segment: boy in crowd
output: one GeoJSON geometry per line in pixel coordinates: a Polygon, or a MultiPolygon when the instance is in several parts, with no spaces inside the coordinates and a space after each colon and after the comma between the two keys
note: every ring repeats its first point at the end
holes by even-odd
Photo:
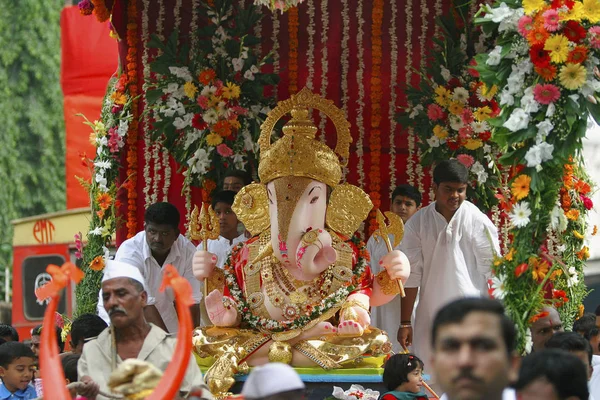
{"type": "Polygon", "coordinates": [[[10,325],[6,324],[0,324],[0,339],[3,339],[5,343],[6,342],[10,342],[12,341],[19,342],[19,337],[18,333],[14,327],[10,325]]]}
{"type": "Polygon", "coordinates": [[[35,399],[37,396],[35,389],[29,384],[32,380],[35,369],[35,355],[30,347],[24,344],[17,342],[8,342],[0,345],[0,376],[2,380],[0,387],[0,400],[16,399],[23,400],[35,399]]]}
{"type": "Polygon", "coordinates": [[[236,170],[231,170],[225,174],[222,187],[223,191],[232,191],[235,193],[240,192],[241,188],[251,183],[251,179],[250,175],[246,171],[236,170]]]}
{"type": "Polygon", "coordinates": [[[81,354],[83,349],[84,343],[88,340],[97,337],[108,325],[102,318],[94,314],[82,314],[73,321],[71,329],[71,348],[73,353],[77,354],[81,354]]]}

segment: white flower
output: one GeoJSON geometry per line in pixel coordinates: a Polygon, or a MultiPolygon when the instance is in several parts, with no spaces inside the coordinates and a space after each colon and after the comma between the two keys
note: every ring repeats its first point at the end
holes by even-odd
{"type": "Polygon", "coordinates": [[[505,90],[503,90],[500,94],[500,105],[505,105],[512,106],[514,103],[514,97],[509,91],[505,90]]]}
{"type": "Polygon", "coordinates": [[[186,150],[194,143],[201,138],[202,134],[202,131],[193,128],[192,132],[190,132],[186,133],[184,147],[185,151],[186,150]]]}
{"type": "Polygon", "coordinates": [[[502,125],[513,132],[516,132],[527,127],[529,123],[529,114],[520,108],[515,108],[512,113],[508,120],[502,125]]]}
{"type": "Polygon", "coordinates": [[[187,163],[190,168],[192,173],[201,174],[205,174],[210,166],[210,161],[209,154],[204,148],[199,148],[194,154],[187,162],[187,163]]]}
{"type": "Polygon", "coordinates": [[[188,68],[186,67],[169,67],[169,71],[175,76],[184,80],[187,82],[193,80],[192,76],[188,68]]]}
{"type": "MultiPolygon", "coordinates": [[[[170,117],[171,117],[176,113],[179,115],[184,115],[185,113],[185,108],[182,103],[178,101],[175,97],[171,97],[167,100],[166,105],[171,113],[171,115],[166,115],[170,117]]],[[[167,114],[167,112],[164,113],[167,114]]]]}
{"type": "Polygon", "coordinates": [[[258,149],[258,145],[252,138],[248,130],[245,128],[242,132],[242,136],[244,141],[244,150],[248,152],[255,153],[258,149]]]}
{"type": "Polygon", "coordinates": [[[246,161],[244,160],[244,156],[241,154],[238,153],[234,154],[232,158],[233,158],[232,162],[235,168],[235,169],[245,171],[246,161]]]}
{"type": "Polygon", "coordinates": [[[555,103],[550,103],[547,108],[546,113],[546,117],[550,118],[551,117],[554,115],[556,108],[554,104],[555,103]]]}
{"type": "Polygon", "coordinates": [[[501,275],[497,276],[493,276],[491,279],[491,288],[493,289],[492,294],[493,297],[499,300],[503,300],[506,294],[504,286],[504,277],[501,275]]]}
{"type": "Polygon", "coordinates": [[[567,278],[567,283],[568,287],[571,287],[575,285],[579,282],[579,278],[578,273],[575,267],[571,266],[573,267],[569,267],[568,272],[569,276],[567,278]]]}
{"type": "Polygon", "coordinates": [[[441,66],[441,75],[442,77],[446,82],[450,80],[451,76],[451,74],[449,70],[443,66],[441,66]]]}
{"type": "Polygon", "coordinates": [[[527,161],[527,167],[536,167],[547,161],[552,160],[553,157],[552,154],[554,146],[545,142],[542,142],[531,147],[526,153],[525,158],[527,161]]]}
{"type": "Polygon", "coordinates": [[[247,70],[244,74],[244,78],[250,80],[255,80],[254,75],[251,70],[247,70]]]}
{"type": "Polygon", "coordinates": [[[188,126],[191,126],[191,124],[194,114],[192,113],[188,113],[182,117],[178,117],[173,121],[173,125],[178,129],[183,129],[188,126]]]}
{"type": "Polygon", "coordinates": [[[465,103],[467,102],[469,98],[469,94],[467,90],[462,87],[456,87],[453,92],[452,99],[460,102],[465,103]]]}
{"type": "Polygon", "coordinates": [[[504,19],[508,18],[513,14],[513,10],[509,7],[508,7],[506,3],[502,2],[498,7],[494,8],[488,5],[487,10],[485,17],[487,19],[491,19],[493,22],[498,23],[502,22],[504,19]]]}
{"type": "Polygon", "coordinates": [[[332,394],[336,399],[345,400],[377,400],[380,394],[378,391],[374,391],[370,389],[365,389],[362,385],[352,384],[348,390],[344,391],[342,388],[335,386],[332,394]]]}
{"type": "Polygon", "coordinates": [[[457,131],[464,127],[464,123],[461,118],[455,115],[450,115],[449,118],[450,125],[453,130],[457,131]]]}
{"type": "Polygon", "coordinates": [[[102,227],[98,226],[97,227],[90,231],[89,230],[89,235],[93,235],[100,236],[102,233],[102,227]]]}
{"type": "Polygon", "coordinates": [[[532,86],[525,89],[524,94],[521,99],[521,107],[526,112],[530,114],[537,112],[539,109],[539,103],[534,99],[533,90],[532,86]]]}
{"type": "Polygon", "coordinates": [[[168,83],[167,87],[162,89],[163,93],[167,94],[171,94],[179,90],[179,84],[177,83],[168,83]]]}
{"type": "Polygon", "coordinates": [[[434,135],[434,136],[431,137],[427,139],[426,140],[430,147],[435,148],[440,146],[440,141],[438,137],[434,135]]]}
{"type": "Polygon", "coordinates": [[[254,74],[258,73],[259,71],[258,67],[256,65],[252,65],[250,68],[250,71],[254,74]]]}
{"type": "Polygon", "coordinates": [[[208,97],[215,94],[217,90],[217,88],[218,87],[209,85],[203,87],[200,93],[202,97],[203,96],[208,97]]]}
{"type": "Polygon", "coordinates": [[[525,227],[530,222],[529,218],[531,214],[531,211],[527,202],[520,202],[514,206],[510,214],[509,215],[510,221],[513,227],[520,228],[525,227]]]}
{"type": "Polygon", "coordinates": [[[488,55],[488,59],[486,60],[486,64],[491,66],[495,66],[499,64],[501,60],[502,56],[501,55],[502,47],[500,46],[496,46],[488,55]]]}
{"type": "Polygon", "coordinates": [[[488,178],[488,174],[482,164],[478,161],[476,161],[471,167],[471,171],[473,174],[477,176],[477,180],[479,184],[482,184],[486,182],[488,178]]]}
{"type": "Polygon", "coordinates": [[[567,227],[568,221],[562,209],[558,203],[556,203],[550,214],[551,227],[559,232],[563,232],[567,227]]]}
{"type": "Polygon", "coordinates": [[[531,330],[529,329],[527,329],[525,336],[525,352],[527,353],[531,353],[533,345],[531,330]]]}
{"type": "Polygon", "coordinates": [[[491,151],[491,146],[489,144],[485,144],[483,147],[484,154],[485,153],[490,153],[491,151]]]}
{"type": "Polygon", "coordinates": [[[233,68],[235,72],[241,71],[243,69],[244,61],[243,59],[239,58],[233,58],[232,61],[233,68]]]}
{"type": "Polygon", "coordinates": [[[111,167],[111,162],[109,161],[95,161],[94,164],[94,166],[98,169],[103,171],[104,173],[104,170],[112,168],[111,167]]]}
{"type": "Polygon", "coordinates": [[[203,115],[203,120],[208,124],[214,124],[218,122],[218,115],[215,109],[208,109],[203,115]]]}
{"type": "Polygon", "coordinates": [[[117,131],[119,136],[122,137],[123,137],[127,134],[129,127],[129,119],[128,121],[129,113],[125,118],[120,121],[119,126],[117,131]]]}
{"type": "Polygon", "coordinates": [[[409,118],[412,119],[414,119],[420,112],[424,110],[424,109],[423,105],[420,104],[412,108],[410,115],[409,113],[409,118]]]}
{"type": "Polygon", "coordinates": [[[536,136],[536,144],[538,144],[545,140],[548,135],[552,130],[554,126],[549,119],[545,119],[544,121],[538,123],[536,126],[538,129],[536,136]]]}
{"type": "Polygon", "coordinates": [[[505,32],[516,31],[517,29],[519,19],[524,15],[524,10],[522,8],[514,10],[510,9],[511,11],[510,15],[506,16],[500,23],[498,29],[499,32],[505,32]]]}
{"type": "Polygon", "coordinates": [[[475,121],[471,123],[471,127],[472,127],[474,132],[477,133],[482,133],[489,130],[491,128],[490,127],[487,121],[475,121]]]}

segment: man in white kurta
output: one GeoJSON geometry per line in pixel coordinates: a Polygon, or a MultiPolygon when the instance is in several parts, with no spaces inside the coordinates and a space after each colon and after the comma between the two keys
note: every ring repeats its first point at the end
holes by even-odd
{"type": "Polygon", "coordinates": [[[412,345],[412,351],[423,360],[429,360],[431,355],[430,342],[431,325],[436,312],[445,304],[458,298],[470,296],[488,296],[488,280],[495,255],[499,255],[498,233],[496,228],[487,216],[471,203],[465,200],[468,177],[468,171],[457,159],[440,162],[433,172],[436,201],[420,210],[408,221],[400,248],[407,256],[411,265],[411,274],[406,284],[406,297],[402,303],[402,323],[399,341],[407,346],[412,345]],[[414,314],[413,309],[418,290],[419,294],[417,305],[414,314]]]}
{"type": "MultiPolygon", "coordinates": [[[[386,304],[371,309],[371,325],[379,328],[387,332],[393,347],[393,351],[397,353],[401,351],[401,347],[397,339],[397,332],[400,325],[400,310],[401,300],[400,296],[396,296],[393,300],[386,304]]],[[[406,184],[397,186],[392,194],[390,211],[400,216],[405,224],[409,218],[416,213],[421,203],[421,195],[416,187],[406,184]]],[[[367,249],[371,257],[370,266],[374,275],[378,274],[381,270],[379,260],[389,253],[386,245],[383,240],[376,241],[375,237],[371,236],[367,242],[367,249]]],[[[390,242],[394,244],[394,235],[390,233],[390,242]]]]}

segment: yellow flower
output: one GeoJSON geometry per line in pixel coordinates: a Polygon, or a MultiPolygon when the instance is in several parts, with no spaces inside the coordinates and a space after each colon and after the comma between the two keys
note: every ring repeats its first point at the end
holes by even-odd
{"type": "Polygon", "coordinates": [[[478,89],[480,97],[488,101],[489,101],[497,94],[498,88],[495,84],[490,88],[489,89],[485,83],[483,83],[478,89]]]}
{"type": "Polygon", "coordinates": [[[442,86],[438,86],[435,90],[436,95],[435,101],[441,106],[446,107],[450,102],[450,100],[452,96],[451,92],[446,89],[446,88],[442,86]]]}
{"type": "Polygon", "coordinates": [[[122,105],[126,104],[127,100],[127,98],[123,93],[116,91],[114,92],[113,92],[110,98],[112,99],[115,104],[122,105]]]}
{"type": "Polygon", "coordinates": [[[535,280],[541,280],[545,277],[549,270],[549,265],[547,261],[536,257],[529,257],[529,263],[532,267],[532,275],[535,280]]]}
{"type": "Polygon", "coordinates": [[[206,137],[206,141],[209,146],[216,146],[222,143],[223,139],[222,138],[219,134],[212,132],[206,137]]]}
{"type": "Polygon", "coordinates": [[[448,108],[449,112],[453,114],[453,115],[457,115],[457,116],[462,114],[464,107],[464,105],[459,101],[452,101],[449,106],[448,108]]]}
{"type": "Polygon", "coordinates": [[[566,213],[566,217],[570,220],[575,221],[579,218],[580,214],[579,210],[575,209],[571,209],[566,213]]]}
{"type": "Polygon", "coordinates": [[[596,23],[600,21],[600,0],[582,0],[582,18],[587,19],[592,23],[596,23]]]}
{"type": "Polygon", "coordinates": [[[581,2],[575,2],[575,4],[572,8],[571,10],[568,10],[563,13],[560,14],[560,20],[563,21],[567,21],[571,20],[581,22],[584,16],[583,5],[581,2]]]}
{"type": "Polygon", "coordinates": [[[441,126],[440,125],[436,125],[433,130],[434,135],[440,139],[445,139],[448,135],[448,131],[441,126]]]}
{"type": "Polygon", "coordinates": [[[573,234],[577,239],[582,240],[584,239],[584,236],[576,230],[573,230],[573,234]]]}
{"type": "Polygon", "coordinates": [[[556,34],[549,36],[551,37],[545,41],[544,50],[550,51],[550,57],[553,63],[561,63],[566,61],[568,57],[569,53],[569,41],[567,37],[561,34],[556,34]]]}
{"type": "Polygon", "coordinates": [[[584,315],[585,309],[584,305],[582,304],[581,303],[578,307],[578,318],[580,318],[584,315]]]}
{"type": "Polygon", "coordinates": [[[540,10],[541,8],[545,7],[546,4],[544,0],[523,0],[522,4],[526,15],[530,15],[536,11],[540,10]]]}
{"type": "Polygon", "coordinates": [[[581,250],[576,253],[576,255],[579,259],[584,261],[588,259],[590,256],[589,249],[587,246],[583,246],[581,250]]]}
{"type": "Polygon", "coordinates": [[[513,249],[512,247],[509,252],[505,257],[506,261],[512,261],[514,257],[515,251],[514,247],[513,249]]]}
{"type": "Polygon", "coordinates": [[[521,174],[514,180],[511,186],[511,192],[515,199],[519,201],[528,196],[530,189],[531,177],[525,174],[521,174]]]}
{"type": "Polygon", "coordinates": [[[481,140],[477,139],[468,139],[464,145],[464,147],[470,150],[475,150],[483,146],[483,142],[481,140]]]}
{"type": "Polygon", "coordinates": [[[189,97],[190,99],[194,99],[196,94],[198,90],[194,83],[190,82],[186,82],[184,85],[184,92],[188,98],[189,97]]]}
{"type": "Polygon", "coordinates": [[[216,96],[211,95],[209,98],[208,103],[208,108],[215,108],[218,104],[220,100],[220,98],[216,96]]]}
{"type": "Polygon", "coordinates": [[[476,119],[481,122],[482,121],[488,120],[492,111],[489,106],[485,106],[483,107],[477,108],[475,112],[473,114],[476,119]]]}
{"type": "Polygon", "coordinates": [[[572,90],[578,89],[585,83],[586,79],[586,70],[584,66],[580,64],[567,63],[565,66],[561,67],[559,75],[559,81],[561,85],[567,89],[572,90]]]}
{"type": "Polygon", "coordinates": [[[222,93],[223,97],[227,99],[237,98],[241,95],[241,90],[239,86],[233,83],[227,81],[227,85],[222,89],[222,93]]]}
{"type": "Polygon", "coordinates": [[[558,277],[562,276],[563,272],[561,268],[556,268],[552,273],[549,278],[551,281],[555,281],[558,277]]]}

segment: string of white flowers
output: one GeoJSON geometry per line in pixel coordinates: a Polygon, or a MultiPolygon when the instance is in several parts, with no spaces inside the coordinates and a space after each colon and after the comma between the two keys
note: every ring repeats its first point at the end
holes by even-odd
{"type": "MultiPolygon", "coordinates": [[[[427,36],[428,26],[428,20],[429,10],[427,6],[427,2],[420,2],[421,22],[421,33],[419,37],[420,57],[420,70],[425,70],[426,62],[426,48],[425,50],[427,36]]],[[[417,147],[417,161],[415,167],[415,173],[417,181],[416,184],[420,192],[424,194],[424,189],[423,170],[422,166],[420,162],[422,155],[420,147],[417,147]]]]}
{"type": "Polygon", "coordinates": [[[363,116],[365,104],[365,94],[363,82],[364,72],[364,56],[363,39],[364,33],[363,4],[363,0],[358,0],[356,16],[358,20],[357,35],[357,57],[358,63],[356,77],[358,89],[357,112],[356,123],[359,134],[356,143],[356,152],[358,159],[357,167],[358,177],[358,186],[364,189],[365,187],[364,154],[364,138],[365,132],[363,116]]]}
{"type": "Polygon", "coordinates": [[[153,171],[152,191],[151,196],[151,200],[152,204],[158,202],[159,186],[161,180],[162,162],[162,157],[160,153],[160,146],[158,142],[154,142],[152,146],[153,171]]]}
{"type": "Polygon", "coordinates": [[[473,1],[470,3],[469,10],[469,21],[473,21],[473,18],[478,9],[479,9],[481,3],[482,4],[486,2],[474,1],[473,1]]]}
{"type": "Polygon", "coordinates": [[[389,31],[390,39],[390,47],[391,69],[390,80],[391,94],[388,112],[388,119],[390,122],[389,149],[390,161],[389,165],[390,171],[390,193],[392,193],[396,186],[396,150],[395,148],[397,124],[395,118],[396,109],[398,105],[397,102],[398,97],[395,89],[397,85],[398,71],[398,43],[397,38],[398,36],[396,31],[397,27],[396,23],[397,13],[397,2],[394,1],[390,2],[391,6],[390,25],[389,31]]]}
{"type": "MultiPolygon", "coordinates": [[[[406,57],[405,62],[405,80],[407,85],[411,85],[413,57],[412,36],[413,32],[412,21],[413,15],[412,2],[410,1],[406,3],[405,11],[406,15],[406,39],[404,44],[406,57]]],[[[413,129],[411,126],[408,130],[407,139],[408,143],[407,146],[408,150],[407,165],[407,180],[409,184],[414,185],[415,183],[414,156],[415,139],[413,129]]]]}
{"type": "Polygon", "coordinates": [[[313,90],[314,68],[314,61],[315,57],[314,52],[315,48],[314,47],[315,25],[314,18],[315,20],[315,0],[307,0],[307,11],[308,21],[307,31],[308,35],[307,40],[307,63],[306,63],[308,72],[306,81],[306,85],[309,89],[313,90]]]}
{"type": "Polygon", "coordinates": [[[164,42],[163,30],[163,26],[165,18],[165,9],[164,0],[159,0],[159,10],[158,17],[156,23],[156,34],[162,42],[163,40],[164,42]]]}
{"type": "Polygon", "coordinates": [[[163,162],[164,172],[163,193],[163,197],[162,201],[167,203],[168,199],[168,195],[171,181],[171,169],[169,160],[170,160],[169,152],[167,148],[163,148],[163,162]]]}
{"type": "MultiPolygon", "coordinates": [[[[259,19],[255,25],[254,28],[254,35],[260,39],[261,37],[262,39],[262,30],[263,28],[262,23],[262,19],[259,19]]],[[[256,53],[260,58],[262,55],[262,40],[261,40],[255,45],[256,53]]]]}
{"type": "Polygon", "coordinates": [[[279,53],[278,54],[279,48],[279,43],[278,39],[280,24],[279,17],[279,13],[271,13],[272,19],[272,49],[275,55],[274,57],[273,64],[274,73],[278,74],[280,70],[279,53]]]}
{"type": "MultiPolygon", "coordinates": [[[[442,0],[435,0],[434,6],[434,10],[436,19],[442,15],[443,11],[443,7],[442,0]]],[[[440,28],[439,24],[435,23],[434,24],[434,37],[439,37],[440,32],[440,28]]],[[[475,0],[471,2],[471,7],[474,3],[478,3],[475,0]]]]}
{"type": "MultiPolygon", "coordinates": [[[[321,1],[321,51],[321,88],[320,93],[322,98],[327,98],[328,80],[328,63],[329,65],[327,48],[328,42],[329,18],[329,13],[327,7],[328,1],[321,1]]],[[[320,134],[319,137],[321,142],[325,142],[326,135],[325,134],[325,127],[327,119],[323,113],[320,113],[319,130],[320,134]]]]}
{"type": "Polygon", "coordinates": [[[198,27],[198,21],[200,2],[199,0],[192,0],[192,15],[190,25],[190,40],[191,54],[197,54],[199,41],[199,37],[197,33],[198,27]]]}
{"type": "MultiPolygon", "coordinates": [[[[341,75],[342,103],[342,108],[347,119],[348,113],[348,104],[349,100],[348,87],[349,54],[349,49],[348,45],[350,25],[349,7],[348,0],[342,0],[342,18],[343,24],[341,46],[342,50],[341,55],[341,61],[342,71],[341,75]]],[[[350,169],[346,165],[343,170],[342,182],[345,182],[350,169]]]]}
{"type": "MultiPolygon", "coordinates": [[[[148,113],[143,113],[142,128],[143,126],[144,154],[144,160],[143,173],[144,185],[143,190],[145,209],[151,204],[150,192],[152,181],[150,176],[151,162],[151,153],[150,149],[152,145],[151,140],[149,117],[148,113]]],[[[147,83],[149,80],[150,74],[149,51],[148,45],[149,35],[149,0],[143,0],[142,21],[142,30],[141,35],[143,50],[142,55],[143,75],[144,79],[143,88],[143,101],[145,107],[147,104],[147,83]]]]}
{"type": "MultiPolygon", "coordinates": [[[[176,0],[173,12],[174,13],[174,17],[175,27],[174,25],[175,30],[179,30],[181,26],[181,13],[180,13],[182,5],[182,0],[176,0]]],[[[182,35],[178,36],[181,37],[181,36],[182,35]]]]}
{"type": "MultiPolygon", "coordinates": [[[[192,203],[191,186],[189,182],[185,182],[183,186],[184,195],[185,201],[186,215],[185,228],[188,235],[190,231],[189,226],[190,219],[192,207],[192,203]]],[[[188,174],[191,170],[187,170],[184,174],[184,175],[188,174]]],[[[185,180],[189,179],[186,175],[185,180]]]]}

